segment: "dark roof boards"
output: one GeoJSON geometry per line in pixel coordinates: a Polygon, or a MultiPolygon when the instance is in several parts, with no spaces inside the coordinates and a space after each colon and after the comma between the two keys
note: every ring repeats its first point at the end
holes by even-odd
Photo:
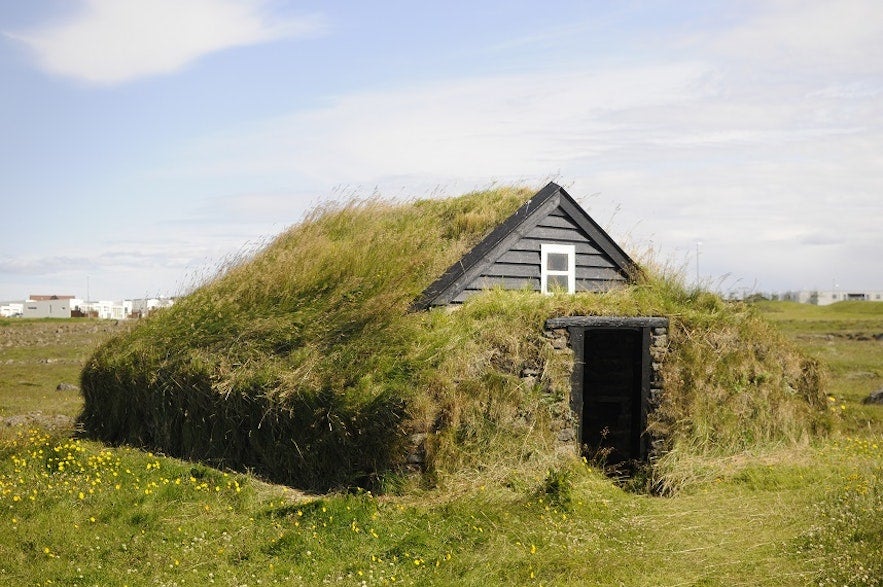
{"type": "Polygon", "coordinates": [[[636,265],[610,237],[576,202],[562,187],[550,182],[427,288],[412,304],[412,309],[418,310],[461,302],[474,293],[490,288],[542,290],[550,273],[544,252],[555,246],[570,252],[570,291],[603,291],[618,283],[626,283],[634,273],[636,265]]]}

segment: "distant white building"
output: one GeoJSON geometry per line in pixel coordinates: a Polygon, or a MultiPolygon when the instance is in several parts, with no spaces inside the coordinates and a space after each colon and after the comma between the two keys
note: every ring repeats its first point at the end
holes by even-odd
{"type": "Polygon", "coordinates": [[[51,318],[69,318],[73,315],[117,320],[145,317],[156,310],[173,306],[174,298],[161,297],[127,300],[114,300],[86,301],[73,296],[47,295],[32,295],[24,302],[0,302],[0,317],[51,318]]]}
{"type": "Polygon", "coordinates": [[[102,300],[95,302],[83,302],[84,313],[93,314],[100,319],[112,319],[119,320],[128,318],[131,311],[131,302],[124,301],[102,300]]]}
{"type": "Polygon", "coordinates": [[[22,318],[71,318],[71,310],[69,300],[33,300],[29,299],[23,303],[22,318]]]}
{"type": "Polygon", "coordinates": [[[0,304],[0,317],[13,317],[22,316],[24,307],[24,302],[8,302],[0,304]]]}
{"type": "Polygon", "coordinates": [[[818,292],[815,291],[803,290],[801,291],[789,291],[782,294],[781,299],[784,301],[789,301],[810,304],[816,304],[817,302],[818,292]]]}
{"type": "Polygon", "coordinates": [[[174,302],[174,298],[147,298],[143,299],[135,299],[131,301],[132,305],[131,314],[137,316],[145,316],[158,309],[166,308],[172,306],[174,302]]]}
{"type": "Polygon", "coordinates": [[[823,306],[843,301],[883,301],[883,291],[863,291],[841,290],[813,290],[815,291],[803,290],[805,291],[788,292],[784,294],[782,299],[786,300],[823,306]]]}
{"type": "Polygon", "coordinates": [[[879,291],[861,291],[839,290],[833,291],[817,291],[817,305],[828,305],[842,301],[883,301],[883,292],[879,291]]]}
{"type": "Polygon", "coordinates": [[[147,299],[123,300],[104,300],[92,302],[79,301],[79,310],[88,316],[91,315],[101,319],[107,319],[120,320],[135,317],[143,317],[158,309],[169,307],[174,303],[174,298],[145,298],[147,299]]]}

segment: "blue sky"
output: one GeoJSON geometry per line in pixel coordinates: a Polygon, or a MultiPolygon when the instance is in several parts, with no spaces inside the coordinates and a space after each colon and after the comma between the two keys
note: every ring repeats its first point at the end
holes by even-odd
{"type": "Polygon", "coordinates": [[[719,2],[556,2],[288,2],[281,0],[38,0],[0,3],[0,223],[0,301],[41,293],[71,294],[103,299],[180,294],[238,252],[260,246],[323,201],[377,193],[390,199],[453,195],[501,182],[541,187],[549,178],[561,183],[626,249],[682,268],[690,278],[702,281],[721,290],[780,291],[791,289],[883,289],[883,4],[876,0],[719,2]]]}

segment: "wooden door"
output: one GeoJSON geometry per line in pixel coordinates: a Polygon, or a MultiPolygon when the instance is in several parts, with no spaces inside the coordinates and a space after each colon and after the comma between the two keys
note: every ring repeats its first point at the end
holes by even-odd
{"type": "Polygon", "coordinates": [[[642,393],[644,372],[643,359],[642,329],[586,329],[583,342],[583,361],[581,442],[591,456],[598,456],[607,464],[614,465],[630,460],[643,458],[642,435],[646,417],[642,393]]]}

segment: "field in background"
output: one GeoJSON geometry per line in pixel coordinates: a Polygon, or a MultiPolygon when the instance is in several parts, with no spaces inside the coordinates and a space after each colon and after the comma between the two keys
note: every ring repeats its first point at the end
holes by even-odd
{"type": "Polygon", "coordinates": [[[534,480],[516,476],[493,486],[457,478],[442,488],[405,496],[360,494],[311,496],[242,476],[127,448],[115,448],[70,437],[80,400],[76,391],[55,389],[61,383],[77,384],[78,370],[96,344],[124,325],[84,321],[6,321],[0,327],[0,584],[33,585],[337,584],[344,585],[453,584],[626,585],[882,585],[883,574],[883,406],[863,406],[860,401],[883,383],[882,303],[842,304],[821,308],[784,303],[764,303],[758,308],[830,369],[829,410],[839,414],[839,431],[810,445],[694,463],[698,481],[673,497],[657,498],[627,492],[579,461],[534,480]]]}
{"type": "Polygon", "coordinates": [[[80,369],[96,346],[114,333],[123,331],[127,326],[125,322],[70,319],[23,320],[19,319],[0,319],[0,418],[3,424],[32,421],[45,425],[69,427],[81,408],[82,399],[78,391],[80,369]]]}
{"type": "Polygon", "coordinates": [[[828,306],[819,307],[791,302],[766,302],[759,305],[764,314],[805,349],[828,366],[832,376],[828,389],[830,395],[834,397],[843,415],[841,430],[844,434],[883,434],[883,406],[868,406],[861,403],[870,393],[883,387],[883,302],[842,302],[828,306]]]}

